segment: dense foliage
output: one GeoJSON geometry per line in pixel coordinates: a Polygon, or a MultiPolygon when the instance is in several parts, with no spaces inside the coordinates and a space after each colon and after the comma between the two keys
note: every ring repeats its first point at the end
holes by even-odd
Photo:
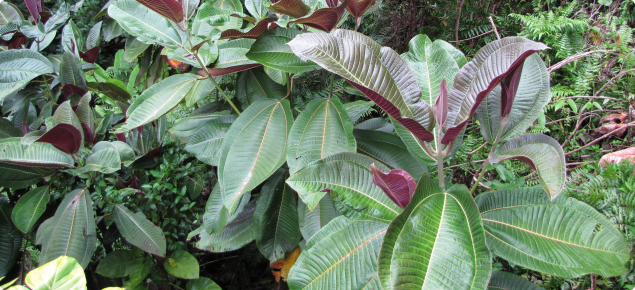
{"type": "Polygon", "coordinates": [[[497,1],[239,0],[136,0],[57,2],[26,0],[18,3],[0,2],[0,273],[0,289],[564,289],[633,289],[635,280],[632,251],[635,227],[634,171],[633,126],[635,79],[635,2],[623,0],[577,1],[497,1]]]}

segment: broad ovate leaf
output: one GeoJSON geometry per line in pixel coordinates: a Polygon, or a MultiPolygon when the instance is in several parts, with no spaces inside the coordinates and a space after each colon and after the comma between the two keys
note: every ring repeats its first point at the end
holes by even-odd
{"type": "Polygon", "coordinates": [[[319,69],[317,65],[311,61],[303,61],[295,55],[287,43],[302,32],[295,29],[276,28],[270,31],[262,33],[251,47],[246,57],[252,60],[274,69],[290,73],[297,73],[319,69]]]}
{"type": "Polygon", "coordinates": [[[183,279],[199,279],[199,264],[197,260],[193,255],[188,252],[184,250],[178,250],[171,253],[168,259],[165,260],[164,265],[165,270],[171,275],[183,279]]]}
{"type": "Polygon", "coordinates": [[[298,194],[302,200],[311,210],[315,208],[325,194],[330,193],[339,211],[344,215],[352,219],[361,219],[378,221],[388,223],[400,213],[401,209],[388,198],[381,189],[372,182],[372,173],[369,166],[374,163],[382,171],[389,171],[389,169],[372,158],[356,153],[345,152],[329,156],[309,164],[292,175],[287,182],[298,194]]]}
{"type": "Polygon", "coordinates": [[[293,123],[293,119],[288,100],[261,99],[249,106],[235,121],[225,135],[218,172],[222,188],[224,203],[230,212],[234,212],[243,194],[253,189],[275,172],[285,161],[288,134],[293,123]]]}
{"type": "Polygon", "coordinates": [[[539,180],[542,186],[552,199],[556,198],[564,188],[566,180],[566,160],[561,146],[556,140],[543,134],[527,134],[507,141],[501,148],[497,155],[490,158],[491,163],[495,164],[504,160],[511,159],[516,159],[528,164],[539,173],[539,180]]]}
{"type": "Polygon", "coordinates": [[[255,68],[246,71],[240,72],[236,84],[236,95],[244,108],[258,100],[266,98],[281,99],[287,95],[287,88],[271,80],[267,74],[260,68],[255,68]]]}
{"type": "Polygon", "coordinates": [[[328,224],[308,241],[302,253],[289,273],[288,284],[290,290],[306,289],[380,289],[380,284],[377,275],[377,263],[380,250],[387,228],[387,224],[371,221],[358,221],[350,220],[345,217],[338,217],[328,224]]]}
{"type": "Polygon", "coordinates": [[[403,125],[422,141],[430,141],[434,139],[433,135],[427,129],[433,121],[432,107],[420,98],[421,92],[415,76],[395,51],[387,47],[382,47],[376,42],[363,34],[347,30],[336,30],[331,33],[306,33],[298,36],[288,43],[294,53],[304,60],[311,60],[327,70],[343,77],[390,115],[403,125]]]}
{"type": "Polygon", "coordinates": [[[245,194],[241,200],[236,211],[230,217],[230,215],[226,207],[224,206],[220,186],[217,182],[210,194],[205,207],[205,212],[202,218],[203,224],[202,228],[209,234],[213,234],[220,233],[228,223],[234,220],[243,210],[248,203],[251,196],[249,194],[245,194]]]}
{"type": "Polygon", "coordinates": [[[124,249],[119,249],[107,254],[105,257],[100,260],[99,264],[96,269],[95,272],[103,276],[113,278],[119,278],[127,276],[132,272],[132,267],[137,263],[135,254],[132,250],[124,249]]]}
{"type": "Polygon", "coordinates": [[[137,213],[133,213],[122,205],[114,205],[113,213],[113,217],[119,231],[127,241],[148,253],[163,257],[165,256],[166,250],[166,241],[162,230],[147,219],[141,212],[137,213]]]}
{"type": "Polygon", "coordinates": [[[312,13],[310,16],[289,22],[290,23],[301,24],[317,29],[327,32],[329,32],[335,28],[344,14],[349,0],[344,0],[339,6],[319,9],[312,13]]]}
{"type": "Polygon", "coordinates": [[[275,4],[266,7],[271,11],[278,14],[282,14],[290,16],[294,18],[300,18],[307,15],[310,11],[310,7],[304,4],[302,0],[279,0],[277,1],[271,1],[275,4]]]}
{"type": "Polygon", "coordinates": [[[494,254],[518,265],[548,274],[572,278],[592,273],[607,277],[620,275],[626,272],[625,264],[629,258],[629,248],[622,233],[605,217],[590,206],[575,199],[561,196],[552,201],[541,187],[505,189],[479,194],[476,198],[487,237],[487,244],[494,254]]]}
{"type": "Polygon", "coordinates": [[[182,47],[186,43],[187,39],[186,33],[175,23],[163,17],[159,14],[144,6],[140,3],[134,0],[121,0],[112,3],[108,9],[108,15],[117,21],[119,25],[129,33],[134,36],[139,40],[147,44],[152,44],[157,43],[160,45],[172,48],[182,47]]]}
{"type": "Polygon", "coordinates": [[[446,131],[442,141],[445,146],[456,139],[478,107],[488,94],[505,78],[524,62],[526,58],[538,51],[548,49],[547,45],[520,37],[507,37],[502,39],[491,42],[479,50],[472,60],[462,67],[455,78],[453,87],[449,93],[449,108],[448,121],[444,127],[446,131]]]}
{"type": "Polygon", "coordinates": [[[378,266],[380,279],[383,289],[404,289],[405,284],[418,289],[486,289],[492,269],[491,254],[486,244],[485,234],[477,206],[465,185],[455,185],[445,190],[439,188],[433,180],[423,174],[418,184],[417,190],[410,203],[397,218],[390,223],[381,249],[378,266]]]}
{"type": "Polygon", "coordinates": [[[353,124],[338,98],[323,99],[319,98],[311,101],[297,118],[293,125],[289,134],[289,140],[286,158],[289,169],[292,174],[311,162],[322,159],[330,155],[342,152],[355,152],[356,146],[356,142],[353,133],[353,124]]]}
{"type": "Polygon", "coordinates": [[[29,167],[21,166],[10,164],[0,162],[0,186],[7,188],[18,189],[25,188],[37,183],[41,180],[43,176],[53,173],[54,169],[45,170],[41,170],[41,168],[29,167]]]}
{"type": "Polygon", "coordinates": [[[84,268],[88,265],[96,248],[96,227],[94,213],[90,193],[87,188],[82,189],[77,189],[67,194],[58,207],[54,215],[44,231],[42,248],[42,252],[39,258],[40,264],[47,263],[56,259],[61,256],[67,256],[75,258],[80,265],[84,268]]]}
{"type": "Polygon", "coordinates": [[[97,151],[93,149],[93,153],[90,154],[86,159],[84,166],[78,169],[76,173],[84,174],[88,172],[95,171],[107,174],[113,173],[120,169],[122,161],[120,158],[120,154],[116,148],[106,148],[97,151]]]}
{"type": "Polygon", "coordinates": [[[13,49],[0,52],[0,100],[4,99],[8,95],[21,89],[33,79],[43,74],[53,73],[53,67],[51,63],[47,58],[36,52],[28,49],[13,49]]]}
{"type": "Polygon", "coordinates": [[[54,168],[65,167],[74,167],[74,160],[71,155],[69,155],[59,150],[52,145],[47,143],[41,143],[37,142],[27,146],[21,145],[21,138],[17,137],[13,138],[8,138],[0,140],[0,162],[16,165],[32,167],[54,168]]]}
{"type": "Polygon", "coordinates": [[[50,199],[49,190],[49,186],[43,186],[31,190],[25,194],[19,199],[14,208],[11,217],[16,227],[24,233],[28,233],[46,209],[46,205],[50,199]]]}
{"type": "MultiPolygon", "coordinates": [[[[518,136],[527,130],[533,123],[542,111],[544,107],[551,100],[549,74],[544,63],[538,54],[533,54],[526,59],[523,65],[519,86],[517,90],[515,100],[512,104],[508,122],[504,127],[499,142],[505,141],[518,136]]],[[[497,135],[500,128],[501,121],[501,86],[496,86],[478,108],[476,112],[477,119],[479,120],[481,132],[483,136],[488,143],[492,144],[497,135]]]]}
{"type": "Polygon", "coordinates": [[[387,173],[381,172],[373,163],[370,168],[373,175],[373,183],[381,188],[390,199],[401,208],[405,208],[412,198],[413,195],[416,188],[416,183],[414,180],[406,171],[398,169],[394,169],[387,173]]]}
{"type": "Polygon", "coordinates": [[[77,152],[82,146],[82,134],[77,128],[70,124],[61,123],[57,125],[45,133],[34,142],[48,143],[54,146],[54,147],[67,154],[73,154],[77,152]]]}
{"type": "Polygon", "coordinates": [[[29,272],[25,278],[25,283],[31,290],[83,290],[87,289],[87,282],[82,267],[75,258],[66,256],[61,256],[29,272]]]}

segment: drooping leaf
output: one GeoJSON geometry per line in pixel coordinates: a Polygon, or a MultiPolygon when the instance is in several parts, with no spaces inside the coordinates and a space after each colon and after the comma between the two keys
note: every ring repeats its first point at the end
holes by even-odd
{"type": "Polygon", "coordinates": [[[270,260],[271,263],[283,258],[287,252],[291,251],[297,247],[302,237],[299,227],[295,193],[285,182],[288,173],[280,168],[263,186],[256,204],[256,208],[254,214],[254,218],[256,237],[256,243],[261,253],[270,260]]]}
{"type": "Polygon", "coordinates": [[[538,290],[543,289],[536,285],[521,277],[508,272],[504,272],[499,270],[493,270],[487,290],[538,290]]]}
{"type": "Polygon", "coordinates": [[[101,150],[95,150],[93,147],[93,153],[90,154],[86,159],[84,166],[78,169],[77,168],[77,173],[84,174],[88,172],[95,171],[100,172],[106,174],[113,173],[122,168],[121,167],[122,160],[120,159],[120,155],[116,148],[105,148],[101,150]]]}
{"type": "Polygon", "coordinates": [[[186,251],[182,250],[177,250],[172,253],[168,259],[164,263],[164,267],[167,272],[171,275],[179,278],[186,279],[199,279],[199,264],[197,260],[193,255],[186,251]]]}
{"type": "Polygon", "coordinates": [[[209,234],[213,234],[220,233],[228,223],[234,220],[243,210],[249,202],[250,196],[249,194],[245,194],[240,202],[236,211],[230,216],[229,212],[223,203],[221,189],[217,182],[211,192],[205,207],[205,212],[202,218],[203,222],[202,228],[209,234]]]}
{"type": "Polygon", "coordinates": [[[65,167],[73,167],[74,163],[73,157],[57,149],[53,145],[46,143],[34,143],[29,146],[23,146],[20,141],[21,138],[15,137],[17,138],[8,138],[0,140],[0,162],[16,165],[32,167],[54,168],[65,167]]]}
{"type": "Polygon", "coordinates": [[[356,146],[356,142],[353,133],[353,124],[337,98],[329,99],[315,99],[309,103],[297,118],[293,125],[289,134],[289,139],[288,148],[286,156],[289,169],[292,174],[296,172],[306,165],[314,161],[322,159],[327,156],[342,152],[355,152],[356,146]]]}
{"type": "Polygon", "coordinates": [[[381,249],[378,266],[382,289],[401,289],[406,285],[412,288],[423,289],[483,289],[487,287],[492,269],[491,254],[486,244],[485,233],[476,204],[464,185],[455,185],[444,191],[437,186],[427,175],[422,175],[412,200],[399,216],[390,223],[381,249]]]}
{"type": "Polygon", "coordinates": [[[10,94],[21,89],[33,79],[43,74],[53,73],[53,68],[51,62],[39,53],[28,49],[13,49],[0,52],[0,101],[10,94]]]}
{"type": "Polygon", "coordinates": [[[337,209],[330,195],[324,195],[312,212],[303,202],[298,202],[297,208],[300,230],[304,239],[307,241],[314,235],[335,218],[341,215],[337,209]]]}
{"type": "Polygon", "coordinates": [[[257,101],[249,107],[237,118],[225,135],[222,148],[218,172],[222,187],[224,203],[230,212],[234,211],[240,199],[244,193],[253,189],[270,176],[285,162],[288,134],[293,123],[293,119],[288,100],[262,99],[257,101]]]}
{"type": "Polygon", "coordinates": [[[135,100],[126,112],[127,118],[125,125],[119,128],[116,132],[125,132],[149,123],[159,118],[167,113],[180,103],[187,93],[193,86],[198,76],[191,74],[179,74],[167,78],[146,90],[138,97],[135,100]]]}
{"type": "Polygon", "coordinates": [[[349,0],[347,7],[346,7],[353,17],[357,18],[361,18],[364,14],[371,6],[375,4],[375,0],[349,0]]]}
{"type": "Polygon", "coordinates": [[[487,244],[494,254],[518,265],[548,274],[566,277],[576,277],[591,273],[599,274],[606,277],[619,275],[626,272],[625,264],[629,257],[629,249],[621,232],[601,214],[585,203],[564,196],[551,200],[541,187],[505,189],[479,194],[476,199],[482,218],[487,237],[487,244]]]}
{"type": "Polygon", "coordinates": [[[287,43],[302,32],[294,29],[276,28],[275,29],[262,33],[251,47],[245,57],[271,68],[290,73],[297,73],[319,69],[319,67],[313,61],[303,61],[295,55],[287,43]]]}
{"type": "Polygon", "coordinates": [[[54,146],[54,147],[67,154],[73,154],[77,152],[82,146],[82,135],[80,131],[71,124],[66,124],[62,123],[57,125],[45,133],[34,142],[39,142],[48,143],[54,146]]]}
{"type": "Polygon", "coordinates": [[[616,163],[618,164],[625,160],[632,162],[635,161],[635,147],[631,147],[623,150],[621,150],[606,154],[602,156],[600,162],[599,160],[599,165],[604,168],[605,168],[608,163],[616,163]]]}
{"type": "Polygon", "coordinates": [[[153,11],[170,20],[178,24],[184,19],[183,7],[181,5],[178,0],[139,0],[137,1],[153,11]]]}
{"type": "Polygon", "coordinates": [[[0,162],[0,186],[7,188],[19,189],[28,187],[29,186],[35,184],[41,180],[43,176],[53,173],[47,170],[43,171],[39,168],[21,166],[10,164],[0,162]]]}
{"type": "Polygon", "coordinates": [[[102,258],[99,263],[95,272],[103,276],[113,278],[127,277],[131,273],[133,265],[137,263],[135,255],[132,250],[124,249],[120,249],[107,254],[106,257],[102,258]]]}
{"type": "Polygon", "coordinates": [[[310,11],[310,7],[303,3],[302,0],[279,0],[272,5],[267,7],[271,11],[275,13],[281,14],[288,15],[294,18],[300,18],[307,15],[310,11]]]}
{"type": "Polygon", "coordinates": [[[196,244],[196,247],[202,250],[213,252],[223,252],[232,251],[240,248],[251,242],[255,239],[255,235],[253,214],[255,209],[255,202],[250,202],[236,217],[233,221],[229,222],[220,233],[212,234],[207,233],[202,227],[189,234],[188,240],[194,236],[198,235],[199,239],[196,244]]]}
{"type": "MultiPolygon", "coordinates": [[[[518,136],[528,129],[533,123],[542,111],[544,107],[551,99],[549,80],[549,74],[544,63],[536,53],[527,58],[523,65],[519,86],[516,95],[515,100],[512,105],[508,123],[504,127],[500,141],[505,141],[518,136]]],[[[501,112],[501,87],[497,85],[478,108],[476,115],[480,123],[481,132],[486,141],[491,144],[497,136],[500,126],[501,112]]]]}
{"type": "Polygon", "coordinates": [[[372,158],[356,153],[345,152],[332,155],[309,164],[292,175],[287,182],[298,194],[310,209],[314,209],[325,194],[329,193],[335,202],[336,206],[341,213],[349,218],[356,220],[360,219],[384,222],[389,222],[400,213],[401,209],[390,200],[381,189],[372,182],[372,173],[369,168],[374,162],[381,171],[389,171],[389,169],[372,158]]]}
{"type": "Polygon", "coordinates": [[[520,37],[507,37],[500,40],[494,41],[480,49],[472,60],[462,67],[456,76],[454,84],[449,94],[449,109],[448,120],[445,127],[446,132],[442,140],[442,144],[447,145],[457,137],[486,96],[506,77],[525,61],[525,59],[537,51],[548,49],[546,45],[520,37]]]}
{"type": "Polygon", "coordinates": [[[236,96],[240,101],[244,108],[258,100],[266,98],[281,99],[287,95],[287,88],[272,81],[262,69],[258,68],[254,68],[246,71],[240,72],[236,84],[236,96]]]}
{"type": "Polygon", "coordinates": [[[174,125],[170,130],[171,133],[179,137],[186,138],[191,137],[207,123],[222,123],[231,124],[236,118],[232,115],[227,115],[230,113],[227,111],[220,111],[222,112],[217,112],[203,113],[194,115],[177,120],[174,125]]]}
{"type": "Polygon", "coordinates": [[[75,258],[82,267],[86,267],[89,263],[96,248],[96,226],[90,193],[87,188],[82,189],[77,189],[67,194],[58,207],[54,215],[48,225],[43,237],[42,252],[40,255],[40,264],[47,263],[56,259],[61,256],[67,256],[75,258]]]}
{"type": "Polygon", "coordinates": [[[377,263],[382,241],[386,233],[387,225],[383,223],[368,221],[355,221],[349,220],[345,217],[338,217],[328,224],[308,241],[302,253],[291,270],[288,283],[290,289],[380,289],[380,284],[377,275],[377,263]]]}
{"type": "Polygon", "coordinates": [[[291,23],[301,24],[324,31],[329,32],[335,28],[344,14],[348,4],[348,0],[343,0],[339,6],[319,9],[310,15],[311,16],[288,22],[291,23]]]}
{"type": "Polygon", "coordinates": [[[218,166],[223,142],[225,135],[231,124],[215,122],[210,122],[203,125],[189,140],[184,149],[189,152],[195,155],[198,160],[213,166],[218,166]]]}
{"type": "Polygon", "coordinates": [[[252,28],[246,32],[242,32],[238,30],[234,29],[226,30],[222,32],[220,39],[231,39],[246,38],[257,39],[260,34],[274,28],[278,25],[274,23],[278,18],[266,18],[261,20],[252,28]]]}
{"type": "Polygon", "coordinates": [[[18,257],[22,244],[22,235],[11,219],[12,209],[7,198],[3,194],[0,197],[0,277],[5,276],[13,267],[18,257]]]}
{"type": "Polygon", "coordinates": [[[293,39],[289,44],[295,54],[302,59],[309,59],[326,69],[343,77],[390,115],[407,128],[416,136],[423,141],[430,141],[434,139],[432,134],[426,129],[433,120],[432,110],[431,106],[421,99],[421,92],[414,75],[395,51],[386,47],[382,47],[372,39],[360,33],[346,30],[336,30],[330,34],[322,33],[309,33],[300,35],[293,39]]]}
{"type": "Polygon", "coordinates": [[[543,134],[526,134],[508,141],[500,148],[500,152],[490,160],[493,165],[507,159],[516,159],[528,164],[538,172],[540,183],[552,199],[556,198],[564,188],[566,180],[566,160],[561,146],[556,140],[543,134]]]}
{"type": "Polygon", "coordinates": [[[31,190],[21,197],[16,204],[13,210],[11,217],[16,227],[25,234],[29,232],[33,226],[44,212],[47,204],[50,199],[48,186],[42,186],[31,190]]]}
{"type": "Polygon", "coordinates": [[[179,28],[177,24],[163,17],[159,14],[144,6],[140,3],[134,0],[121,0],[112,3],[108,9],[108,15],[117,21],[122,28],[142,42],[149,44],[157,43],[163,46],[171,48],[182,47],[187,40],[185,32],[179,28]]]}
{"type": "Polygon", "coordinates": [[[146,219],[143,213],[133,213],[123,206],[118,204],[114,206],[113,213],[113,217],[121,234],[127,241],[148,253],[163,257],[165,256],[166,250],[166,241],[162,230],[150,221],[146,219]]]}
{"type": "Polygon", "coordinates": [[[222,288],[212,280],[208,278],[204,277],[201,277],[195,280],[189,280],[186,286],[186,290],[222,290],[222,288]]]}
{"type": "Polygon", "coordinates": [[[370,167],[373,177],[373,183],[381,188],[391,200],[401,208],[405,208],[412,198],[413,195],[416,188],[416,183],[414,180],[406,171],[398,169],[394,169],[387,173],[382,173],[373,163],[370,167]]]}
{"type": "Polygon", "coordinates": [[[31,271],[26,275],[25,280],[26,285],[33,290],[83,290],[87,289],[87,282],[82,267],[74,257],[61,256],[31,271]]]}

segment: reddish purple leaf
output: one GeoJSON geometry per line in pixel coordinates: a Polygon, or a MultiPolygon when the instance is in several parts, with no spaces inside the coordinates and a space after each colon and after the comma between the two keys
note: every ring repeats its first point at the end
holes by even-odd
{"type": "Polygon", "coordinates": [[[182,72],[186,72],[189,67],[189,64],[186,64],[182,62],[173,59],[169,59],[166,55],[161,55],[172,68],[177,69],[182,72]]]}
{"type": "Polygon", "coordinates": [[[39,14],[42,10],[41,3],[39,3],[39,0],[24,0],[25,3],[29,12],[33,19],[35,23],[37,23],[39,14]]]}
{"type": "Polygon", "coordinates": [[[436,100],[434,105],[433,110],[437,124],[442,128],[447,119],[448,109],[448,97],[447,84],[445,79],[443,79],[440,85],[440,90],[439,95],[436,100]]]}
{"type": "Polygon", "coordinates": [[[310,11],[310,7],[305,4],[300,0],[281,0],[276,2],[272,1],[274,4],[268,7],[269,10],[275,13],[283,14],[288,15],[295,18],[299,18],[307,15],[310,11]]]}
{"type": "Polygon", "coordinates": [[[402,118],[399,109],[395,106],[389,101],[379,94],[374,91],[367,88],[351,81],[347,80],[348,82],[374,102],[383,110],[396,120],[399,123],[407,129],[416,137],[422,141],[429,142],[434,140],[434,135],[430,132],[418,122],[412,119],[406,118],[402,118]]]}
{"type": "Polygon", "coordinates": [[[24,123],[22,123],[22,130],[24,135],[28,134],[30,132],[30,128],[29,128],[28,124],[24,123]]]}
{"type": "Polygon", "coordinates": [[[126,142],[126,140],[125,133],[116,133],[115,135],[118,141],[125,142],[126,142]]]}
{"type": "Polygon", "coordinates": [[[19,49],[26,44],[27,38],[25,35],[19,32],[14,31],[10,31],[5,33],[5,34],[14,33],[10,39],[8,41],[1,38],[0,39],[0,46],[7,46],[8,49],[19,49]]]}
{"type": "Polygon", "coordinates": [[[100,50],[100,47],[99,46],[92,48],[85,52],[79,52],[80,57],[85,61],[89,63],[93,63],[95,62],[97,57],[100,50]]]}
{"type": "Polygon", "coordinates": [[[69,124],[59,124],[53,128],[40,137],[36,142],[40,142],[49,143],[58,149],[68,154],[72,154],[78,151],[81,147],[82,138],[81,133],[78,129],[73,126],[69,124]]]}
{"type": "Polygon", "coordinates": [[[360,18],[371,6],[375,4],[375,0],[350,0],[348,3],[347,8],[351,15],[356,18],[360,18]]]}
{"type": "Polygon", "coordinates": [[[256,24],[257,20],[253,17],[249,16],[242,16],[238,14],[234,13],[229,16],[239,18],[247,21],[251,23],[252,24],[256,24]]]}
{"type": "Polygon", "coordinates": [[[39,13],[40,17],[40,20],[44,25],[52,15],[51,13],[47,12],[41,12],[39,13]]]}
{"type": "Polygon", "coordinates": [[[63,96],[67,99],[72,94],[76,94],[80,96],[83,96],[86,92],[87,91],[83,89],[72,84],[67,84],[63,86],[62,91],[63,96]]]}
{"type": "Polygon", "coordinates": [[[338,6],[340,1],[338,0],[326,0],[326,5],[327,3],[328,7],[332,7],[331,8],[338,6]]]}
{"type": "Polygon", "coordinates": [[[84,137],[85,141],[90,143],[94,144],[96,143],[92,132],[90,129],[89,125],[85,124],[86,123],[81,123],[82,129],[83,129],[84,137]]]}
{"type": "Polygon", "coordinates": [[[182,5],[176,0],[137,0],[137,1],[150,9],[174,22],[179,23],[184,20],[183,10],[182,5]]]}
{"type": "MultiPolygon", "coordinates": [[[[222,76],[225,75],[238,72],[243,71],[262,66],[262,64],[244,64],[246,65],[241,65],[232,67],[224,68],[216,68],[218,69],[211,68],[207,68],[208,71],[212,77],[222,76]]],[[[207,77],[203,70],[199,70],[196,74],[201,75],[199,76],[207,77]]]]}
{"type": "Polygon", "coordinates": [[[349,0],[344,0],[338,7],[330,8],[326,8],[320,9],[316,11],[308,17],[289,22],[291,23],[302,24],[327,32],[329,32],[335,28],[346,10],[347,4],[349,0]]]}
{"type": "Polygon", "coordinates": [[[501,118],[509,116],[519,85],[520,78],[522,73],[523,65],[523,64],[516,68],[514,72],[501,81],[501,118]]]}
{"type": "Polygon", "coordinates": [[[405,208],[410,201],[415,191],[417,185],[413,178],[405,171],[400,169],[393,169],[387,174],[382,172],[373,164],[369,167],[373,175],[373,183],[381,188],[392,201],[401,208],[405,208]]]}
{"type": "Polygon", "coordinates": [[[272,29],[278,27],[276,23],[270,24],[278,19],[276,18],[265,18],[267,19],[260,20],[252,29],[245,33],[239,31],[235,29],[231,29],[221,32],[221,39],[233,39],[244,38],[257,39],[260,34],[264,32],[272,29]]]}
{"type": "Polygon", "coordinates": [[[146,154],[145,155],[145,156],[149,156],[151,157],[159,155],[160,151],[162,147],[162,145],[159,145],[159,146],[151,150],[146,154]]]}

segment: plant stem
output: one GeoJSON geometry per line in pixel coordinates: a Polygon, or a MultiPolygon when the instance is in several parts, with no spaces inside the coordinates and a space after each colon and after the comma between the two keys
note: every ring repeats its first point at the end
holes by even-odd
{"type": "Polygon", "coordinates": [[[445,178],[444,173],[443,162],[445,155],[442,149],[441,144],[441,133],[442,129],[443,128],[439,127],[437,133],[436,131],[437,138],[435,138],[436,146],[436,157],[437,163],[438,179],[439,185],[444,191],[445,189],[445,178]]]}
{"type": "Polygon", "coordinates": [[[480,173],[475,182],[470,190],[470,194],[473,195],[480,182],[484,176],[487,170],[487,168],[490,164],[490,159],[495,153],[495,151],[500,141],[502,134],[503,128],[505,127],[506,121],[499,126],[499,130],[497,134],[496,138],[490,150],[488,157],[483,165],[480,173]]]}
{"type": "Polygon", "coordinates": [[[226,100],[232,107],[236,112],[239,116],[241,114],[240,110],[237,107],[230,99],[224,91],[225,90],[222,90],[218,84],[211,75],[202,61],[198,53],[199,52],[195,52],[195,56],[197,60],[203,69],[203,70],[207,76],[215,86],[219,92],[223,95],[226,100]]]}
{"type": "Polygon", "coordinates": [[[333,93],[334,73],[331,73],[330,79],[329,94],[328,98],[330,99],[331,98],[333,93]]]}

